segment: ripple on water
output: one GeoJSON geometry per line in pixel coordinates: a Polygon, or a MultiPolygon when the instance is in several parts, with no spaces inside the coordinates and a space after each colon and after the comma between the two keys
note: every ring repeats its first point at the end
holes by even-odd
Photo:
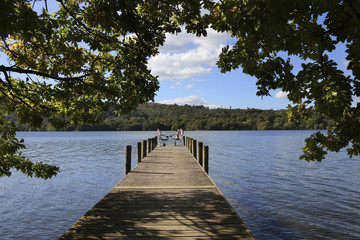
{"type": "MultiPolygon", "coordinates": [[[[257,239],[360,239],[360,188],[359,184],[360,162],[358,158],[348,159],[345,153],[331,154],[321,163],[298,161],[304,139],[311,131],[202,131],[200,132],[186,132],[186,135],[201,141],[210,148],[210,175],[217,185],[245,222],[257,239]]],[[[38,161],[59,165],[61,170],[57,177],[46,181],[27,178],[15,172],[11,178],[0,178],[0,214],[1,218],[0,239],[57,239],[78,219],[110,190],[124,176],[124,145],[132,144],[134,150],[137,142],[155,135],[153,132],[75,132],[39,133],[21,133],[28,146],[27,155],[38,161]]],[[[135,159],[135,149],[132,157],[135,159]]]]}

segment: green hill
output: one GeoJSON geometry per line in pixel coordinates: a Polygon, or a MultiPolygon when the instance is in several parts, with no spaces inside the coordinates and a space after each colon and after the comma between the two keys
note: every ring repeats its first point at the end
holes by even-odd
{"type": "MultiPolygon", "coordinates": [[[[87,125],[71,126],[65,129],[69,131],[73,130],[84,131],[131,131],[135,130],[140,131],[155,130],[159,128],[162,130],[175,130],[179,128],[186,130],[268,130],[303,129],[324,129],[331,127],[332,123],[315,113],[311,118],[299,123],[292,123],[288,121],[287,114],[288,110],[270,110],[248,109],[210,109],[203,106],[192,106],[186,105],[182,106],[174,105],[168,105],[153,103],[150,103],[140,106],[133,112],[125,116],[116,116],[114,112],[110,111],[104,115],[104,123],[96,125],[87,125]]],[[[54,130],[52,127],[45,123],[40,130],[54,130]]],[[[29,127],[20,125],[20,130],[29,130],[29,127]]]]}

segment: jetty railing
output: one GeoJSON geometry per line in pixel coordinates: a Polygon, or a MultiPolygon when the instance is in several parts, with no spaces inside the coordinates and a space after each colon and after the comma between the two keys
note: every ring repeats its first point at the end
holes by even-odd
{"type": "MultiPolygon", "coordinates": [[[[182,139],[183,144],[187,149],[192,154],[195,159],[207,174],[209,174],[209,147],[203,145],[203,142],[199,142],[191,137],[187,137],[183,136],[183,141],[182,139]]],[[[151,152],[156,148],[158,142],[158,138],[157,136],[144,140],[141,142],[137,142],[136,148],[137,158],[137,163],[139,163],[151,152]]],[[[125,150],[125,176],[131,171],[131,159],[132,145],[126,145],[125,150]]]]}
{"type": "MultiPolygon", "coordinates": [[[[140,163],[144,157],[145,158],[152,150],[154,150],[157,144],[157,136],[153,138],[148,138],[148,140],[144,140],[141,142],[137,142],[136,148],[137,156],[137,163],[140,163]]],[[[126,145],[125,150],[125,175],[127,175],[131,170],[131,158],[132,146],[130,145],[126,145]]]]}
{"type": "Polygon", "coordinates": [[[208,175],[209,173],[209,148],[208,146],[204,146],[203,142],[198,142],[197,140],[190,137],[186,137],[186,139],[184,140],[186,147],[197,161],[198,161],[199,164],[208,175]]]}

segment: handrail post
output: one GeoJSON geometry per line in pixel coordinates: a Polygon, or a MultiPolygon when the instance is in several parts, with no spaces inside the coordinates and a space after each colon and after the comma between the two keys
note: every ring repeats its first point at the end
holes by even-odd
{"type": "Polygon", "coordinates": [[[203,168],[206,173],[209,174],[209,148],[208,146],[204,146],[203,149],[203,168]]]}
{"type": "Polygon", "coordinates": [[[197,157],[197,140],[194,139],[193,142],[193,155],[196,160],[197,157]]]}
{"type": "Polygon", "coordinates": [[[142,158],[145,158],[147,154],[147,141],[145,140],[143,140],[142,149],[142,158]]]}
{"type": "Polygon", "coordinates": [[[190,153],[193,154],[193,138],[190,138],[190,143],[189,141],[190,146],[189,144],[190,153]]]}
{"type": "Polygon", "coordinates": [[[151,145],[151,140],[152,139],[148,138],[148,155],[151,151],[151,147],[152,143],[151,145]]]}
{"type": "Polygon", "coordinates": [[[140,163],[141,161],[141,142],[137,142],[137,162],[140,163]]]}
{"type": "Polygon", "coordinates": [[[198,142],[197,159],[200,165],[203,166],[203,144],[202,142],[198,142]]]}
{"type": "Polygon", "coordinates": [[[127,145],[125,149],[125,175],[127,175],[131,170],[131,145],[127,145]]]}

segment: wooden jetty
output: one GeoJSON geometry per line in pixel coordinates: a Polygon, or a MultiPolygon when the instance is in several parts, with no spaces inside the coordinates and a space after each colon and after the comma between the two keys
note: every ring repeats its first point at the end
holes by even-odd
{"type": "MultiPolygon", "coordinates": [[[[132,171],[127,171],[127,175],[100,201],[69,229],[60,239],[254,239],[252,235],[213,182],[203,169],[194,156],[199,156],[194,151],[194,143],[192,139],[184,141],[187,148],[179,146],[154,147],[154,141],[149,139],[148,146],[151,145],[145,158],[138,158],[138,164],[132,171]]],[[[142,149],[138,142],[138,153],[143,153],[142,149]]]]}

